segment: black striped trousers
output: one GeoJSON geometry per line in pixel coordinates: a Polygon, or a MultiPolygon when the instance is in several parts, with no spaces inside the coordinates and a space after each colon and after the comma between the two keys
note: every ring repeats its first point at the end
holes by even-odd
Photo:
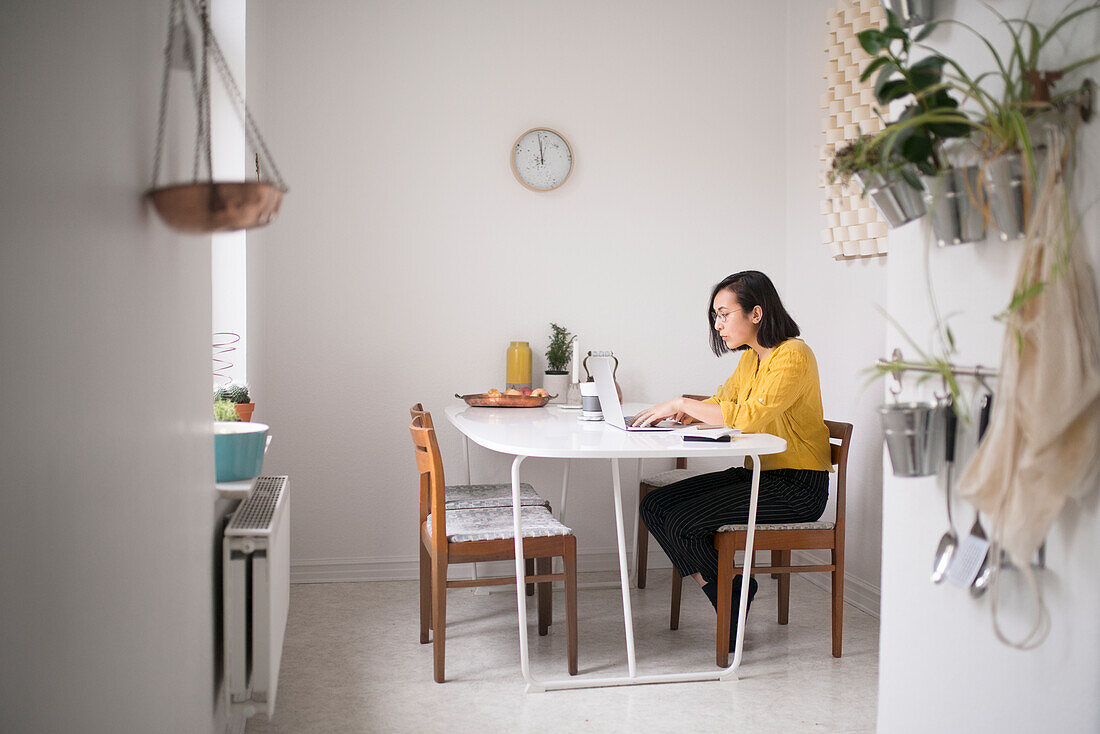
{"type": "MultiPolygon", "coordinates": [[[[656,539],[683,578],[699,572],[707,583],[717,580],[718,554],[713,545],[713,535],[721,525],[747,523],[751,490],[752,470],[739,467],[689,478],[651,491],[641,503],[640,514],[650,532],[656,539]]],[[[826,506],[829,492],[829,473],[825,471],[789,469],[761,471],[756,523],[812,522],[820,518],[826,506]]]]}

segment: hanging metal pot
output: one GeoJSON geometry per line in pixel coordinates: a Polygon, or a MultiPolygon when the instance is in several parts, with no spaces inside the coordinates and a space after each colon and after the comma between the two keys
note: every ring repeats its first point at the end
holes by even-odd
{"type": "Polygon", "coordinates": [[[1023,152],[1008,152],[986,161],[982,168],[988,196],[989,209],[993,222],[1000,232],[1000,238],[1004,241],[1022,238],[1026,233],[1028,222],[1033,212],[1038,193],[1043,187],[1046,156],[1046,147],[1036,147],[1033,152],[1036,176],[1031,176],[1023,152]]]}
{"type": "MultiPolygon", "coordinates": [[[[886,174],[876,172],[862,171],[853,176],[890,228],[896,228],[925,215],[927,210],[923,197],[924,189],[914,189],[903,177],[900,171],[892,171],[886,174]]],[[[915,178],[917,173],[915,167],[910,166],[915,178]]]]}
{"type": "Polygon", "coordinates": [[[931,214],[933,230],[940,247],[985,240],[985,197],[981,174],[978,165],[965,167],[948,169],[935,176],[924,176],[923,180],[927,191],[926,197],[931,214]]]}
{"type": "Polygon", "coordinates": [[[908,28],[925,24],[933,19],[933,0],[883,0],[883,7],[896,15],[903,27],[908,28]]]}
{"type": "Polygon", "coordinates": [[[880,408],[887,447],[895,477],[916,477],[933,475],[938,472],[944,458],[946,408],[929,402],[889,403],[880,408]]]}

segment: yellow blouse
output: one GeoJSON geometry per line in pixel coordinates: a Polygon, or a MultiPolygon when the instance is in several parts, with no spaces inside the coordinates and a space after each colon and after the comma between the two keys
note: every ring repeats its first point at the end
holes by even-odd
{"type": "Polygon", "coordinates": [[[750,348],[745,350],[733,374],[707,402],[721,405],[724,424],[747,433],[769,433],[785,439],[788,445],[783,453],[761,456],[762,470],[797,469],[832,471],[828,429],[824,423],[818,369],[813,352],[801,339],[791,338],[776,347],[761,363],[755,351],[750,348]]]}

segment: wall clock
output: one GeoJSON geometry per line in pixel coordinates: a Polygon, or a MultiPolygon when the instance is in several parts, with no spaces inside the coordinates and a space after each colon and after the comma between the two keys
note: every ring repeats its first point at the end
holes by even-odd
{"type": "Polygon", "coordinates": [[[560,187],[570,176],[573,165],[573,155],[570,145],[561,134],[548,128],[535,128],[523,133],[513,145],[511,164],[514,175],[521,184],[534,191],[548,191],[560,187]]]}

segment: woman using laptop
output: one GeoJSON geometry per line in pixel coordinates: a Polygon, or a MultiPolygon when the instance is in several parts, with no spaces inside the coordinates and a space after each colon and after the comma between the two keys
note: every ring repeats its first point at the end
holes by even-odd
{"type": "MultiPolygon", "coordinates": [[[[798,337],[800,330],[784,307],[774,285],[766,275],[757,271],[743,271],[726,277],[712,290],[708,315],[712,351],[717,355],[744,350],[732,375],[711,398],[701,401],[678,397],[638,413],[632,424],[649,425],[667,418],[689,422],[723,424],[746,433],[769,433],[787,440],[787,449],[779,454],[762,456],[757,523],[805,522],[818,520],[826,507],[831,466],[828,430],[824,422],[817,365],[811,349],[798,337]]],[[[737,467],[697,476],[649,492],[640,506],[641,517],[682,577],[693,577],[717,609],[717,552],[713,545],[713,535],[720,526],[747,522],[752,476],[751,468],[737,467]]],[[[758,590],[757,580],[750,578],[749,604],[758,590]]],[[[740,593],[741,575],[737,575],[732,586],[735,599],[740,593]]],[[[734,645],[736,630],[731,628],[730,645],[734,645]]],[[[730,626],[737,627],[736,613],[730,626]]]]}

